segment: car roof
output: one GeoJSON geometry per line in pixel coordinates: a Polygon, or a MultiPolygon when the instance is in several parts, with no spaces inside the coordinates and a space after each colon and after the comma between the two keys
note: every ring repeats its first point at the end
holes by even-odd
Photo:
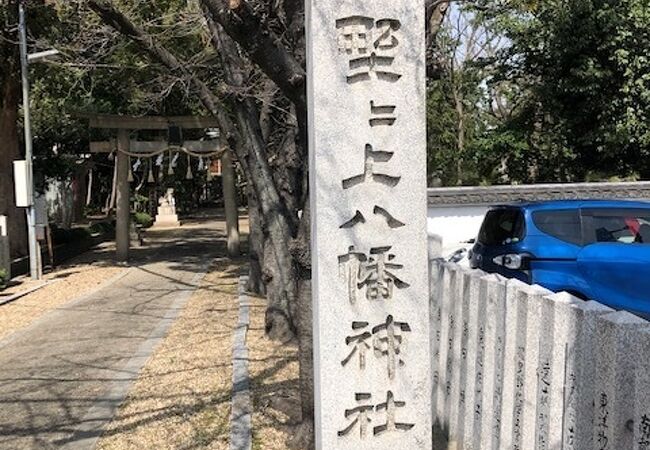
{"type": "Polygon", "coordinates": [[[533,211],[538,210],[561,209],[574,209],[597,208],[633,208],[646,209],[650,208],[650,201],[611,200],[603,199],[593,200],[595,199],[576,199],[572,200],[533,201],[512,202],[508,204],[496,205],[492,208],[518,208],[533,211]]]}

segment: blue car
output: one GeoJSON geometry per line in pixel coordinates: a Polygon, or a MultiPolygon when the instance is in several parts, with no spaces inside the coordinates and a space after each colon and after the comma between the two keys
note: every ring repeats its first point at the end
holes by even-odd
{"type": "Polygon", "coordinates": [[[523,203],[493,207],[488,211],[475,244],[469,255],[471,267],[513,278],[532,284],[538,284],[555,292],[566,291],[580,298],[596,300],[617,310],[625,310],[650,319],[650,202],[586,200],[523,203]]]}

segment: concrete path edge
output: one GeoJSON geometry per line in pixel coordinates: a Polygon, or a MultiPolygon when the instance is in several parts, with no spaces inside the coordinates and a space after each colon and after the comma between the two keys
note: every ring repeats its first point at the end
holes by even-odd
{"type": "Polygon", "coordinates": [[[250,303],[246,294],[247,276],[241,276],[239,280],[239,293],[238,297],[239,307],[239,319],[234,331],[232,359],[233,365],[233,377],[230,443],[230,450],[252,450],[252,407],[250,391],[249,364],[249,358],[247,344],[247,334],[250,324],[250,303]]]}
{"type": "Polygon", "coordinates": [[[105,425],[111,421],[119,407],[126,398],[132,384],[137,378],[139,373],[158,346],[166,336],[169,330],[207,273],[207,270],[196,274],[191,281],[192,288],[179,293],[160,322],[131,358],[122,368],[110,387],[100,401],[87,412],[80,425],[69,439],[59,442],[61,450],[86,450],[95,448],[105,425]]]}

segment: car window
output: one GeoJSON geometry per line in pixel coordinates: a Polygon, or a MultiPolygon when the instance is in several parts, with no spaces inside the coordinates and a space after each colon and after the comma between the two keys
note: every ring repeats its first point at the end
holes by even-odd
{"type": "Polygon", "coordinates": [[[630,244],[650,244],[650,210],[645,210],[612,209],[608,210],[594,210],[587,213],[591,218],[591,227],[593,231],[595,242],[610,242],[630,244]]]}
{"type": "Polygon", "coordinates": [[[582,230],[579,210],[573,209],[571,210],[558,210],[538,211],[533,213],[533,221],[536,227],[541,231],[563,241],[577,245],[582,245],[583,241],[582,230]]]}
{"type": "Polygon", "coordinates": [[[479,234],[479,242],[485,245],[504,245],[521,241],[525,235],[525,224],[524,217],[521,210],[513,208],[502,208],[488,211],[479,234]]]}

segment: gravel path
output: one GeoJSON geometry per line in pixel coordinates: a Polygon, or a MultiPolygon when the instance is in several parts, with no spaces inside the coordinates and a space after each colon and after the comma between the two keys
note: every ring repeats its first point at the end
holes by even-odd
{"type": "Polygon", "coordinates": [[[166,330],[196,287],[198,280],[216,254],[224,252],[222,225],[205,219],[189,223],[180,230],[148,233],[149,246],[134,253],[134,267],[114,283],[85,297],[58,307],[21,330],[0,341],[0,448],[14,449],[31,448],[91,448],[102,429],[122,401],[129,383],[138,377],[140,367],[145,363],[157,341],[164,337],[166,330]]]}
{"type": "Polygon", "coordinates": [[[201,287],[197,289],[166,338],[149,360],[111,423],[106,426],[105,431],[97,446],[97,450],[156,449],[195,449],[228,450],[229,436],[230,405],[232,385],[232,336],[238,317],[237,286],[240,265],[229,261],[225,258],[218,258],[213,264],[201,287]]]}
{"type": "MultiPolygon", "coordinates": [[[[45,314],[95,289],[104,282],[123,272],[124,268],[115,263],[113,258],[114,250],[114,245],[107,243],[74,259],[52,272],[45,274],[44,280],[52,283],[11,303],[0,305],[0,340],[27,326],[45,314]]],[[[39,281],[33,281],[27,277],[20,277],[14,280],[14,286],[0,292],[0,303],[14,294],[24,292],[43,283],[39,281]]]]}

